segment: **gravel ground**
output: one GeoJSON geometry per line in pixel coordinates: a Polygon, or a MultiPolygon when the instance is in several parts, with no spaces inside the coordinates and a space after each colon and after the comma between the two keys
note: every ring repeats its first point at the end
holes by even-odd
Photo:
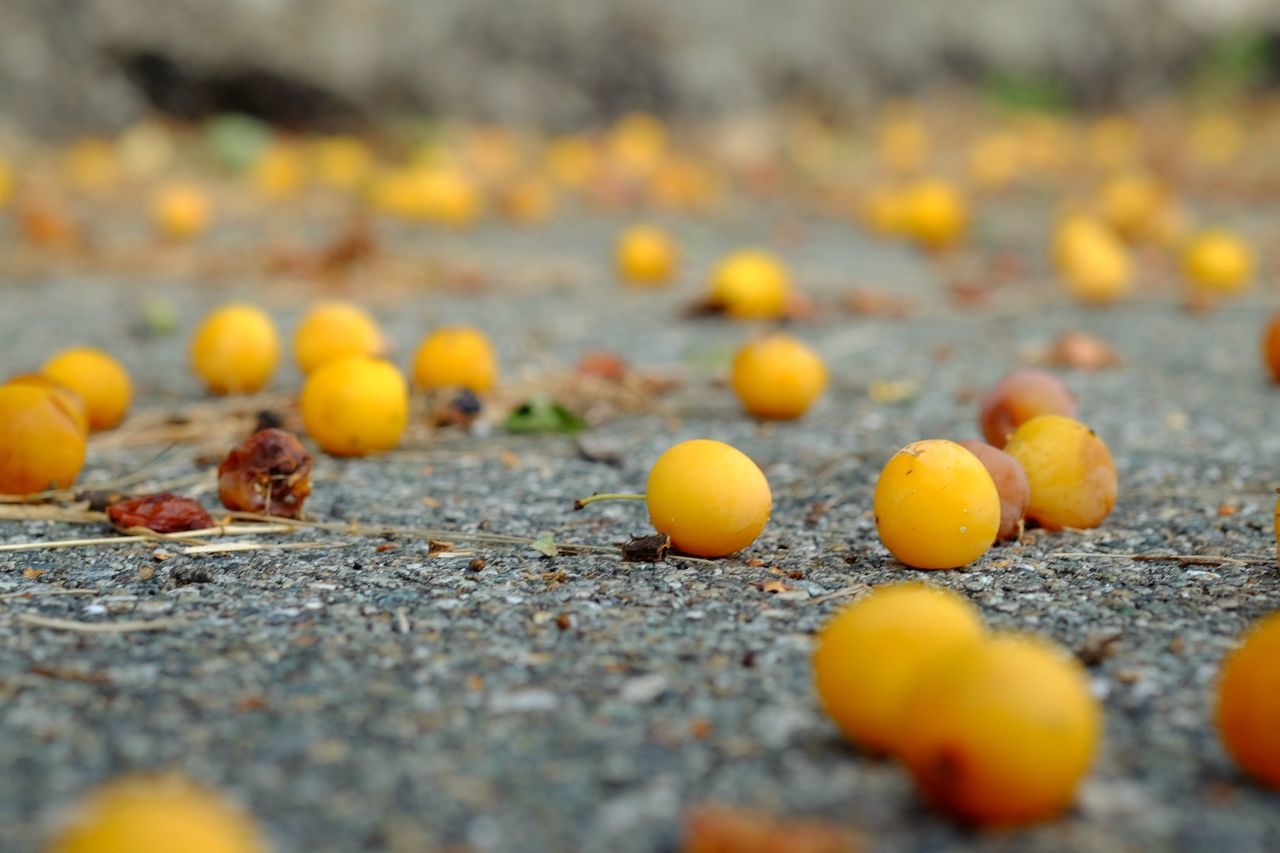
{"type": "MultiPolygon", "coordinates": [[[[1271,518],[1280,432],[1276,390],[1261,379],[1255,344],[1271,293],[1192,316],[1157,288],[1130,306],[1089,313],[1066,304],[1034,265],[991,308],[957,309],[939,294],[950,272],[897,246],[869,242],[841,223],[675,223],[690,256],[680,287],[661,295],[624,292],[612,281],[604,251],[618,223],[569,220],[536,232],[485,227],[468,235],[415,237],[412,249],[482,266],[488,281],[470,293],[441,287],[386,295],[375,280],[351,284],[400,341],[400,361],[424,329],[444,321],[478,321],[496,337],[509,375],[542,373],[592,347],[611,346],[645,369],[681,375],[687,381],[657,408],[608,421],[585,434],[592,446],[622,450],[621,465],[586,460],[572,439],[438,434],[420,446],[360,462],[317,459],[314,518],[505,533],[607,545],[646,531],[642,508],[618,504],[573,514],[570,500],[599,489],[640,489],[650,462],[671,442],[701,435],[730,441],[761,462],[775,491],[775,516],[763,536],[739,558],[706,563],[625,564],[610,556],[543,557],[530,548],[485,546],[431,557],[426,542],[300,534],[339,547],[194,557],[147,545],[0,554],[0,595],[0,631],[0,818],[9,851],[33,850],[62,805],[93,783],[125,770],[175,767],[231,792],[261,817],[281,851],[470,849],[647,851],[672,849],[684,809],[711,800],[791,815],[821,815],[861,829],[879,850],[1259,850],[1280,848],[1280,798],[1247,784],[1227,760],[1211,725],[1209,696],[1219,660],[1248,622],[1280,606],[1271,518]],[[922,437],[975,435],[975,393],[1064,329],[1085,328],[1110,340],[1126,359],[1118,370],[1064,374],[1081,399],[1083,417],[1109,442],[1120,468],[1121,502],[1104,527],[1087,533],[1035,534],[960,571],[927,574],[929,581],[967,594],[994,627],[1037,631],[1077,650],[1115,640],[1090,675],[1106,707],[1106,741],[1076,810],[1048,827],[988,836],[959,829],[921,807],[900,767],[857,754],[817,710],[808,663],[812,635],[835,609],[871,584],[926,575],[897,565],[877,542],[870,507],[875,475],[895,447],[922,437]],[[820,407],[799,423],[761,426],[741,416],[721,378],[729,351],[747,330],[721,321],[679,319],[715,255],[734,244],[782,235],[802,287],[828,297],[861,282],[916,295],[925,308],[908,320],[840,315],[801,327],[831,363],[834,385],[820,407]],[[20,614],[94,621],[175,617],[181,624],[154,633],[88,634],[33,627],[20,614]],[[867,389],[883,380],[919,379],[919,393],[896,404],[877,402],[867,389]],[[1209,565],[1130,561],[1129,554],[1220,554],[1241,559],[1209,565]],[[59,587],[93,590],[93,595],[46,595],[59,587]],[[210,582],[189,583],[193,569],[208,569],[210,582]]],[[[0,373],[29,368],[59,346],[80,340],[109,346],[134,370],[141,393],[135,411],[178,408],[201,398],[184,365],[184,342],[202,311],[232,295],[253,295],[291,328],[302,302],[296,286],[244,279],[214,286],[185,279],[46,271],[0,288],[0,373]],[[139,306],[163,297],[181,318],[174,335],[138,336],[139,306]]],[[[157,481],[197,471],[192,448],[120,447],[100,437],[83,480],[120,476],[149,463],[157,481]]],[[[90,528],[40,522],[0,522],[0,543],[98,534],[90,528]]],[[[985,224],[984,238],[1040,249],[1013,219],[985,224]]],[[[288,370],[273,386],[287,392],[297,381],[288,370]]]]}

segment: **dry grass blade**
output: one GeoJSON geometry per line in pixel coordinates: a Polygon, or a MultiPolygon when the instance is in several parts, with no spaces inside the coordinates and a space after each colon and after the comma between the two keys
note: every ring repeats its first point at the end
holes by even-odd
{"type": "Polygon", "coordinates": [[[181,550],[182,555],[206,555],[210,554],[263,551],[339,549],[349,547],[354,543],[340,542],[306,542],[284,543],[230,542],[198,545],[181,550]]]}
{"type": "Polygon", "coordinates": [[[88,622],[40,616],[35,614],[21,613],[13,617],[16,621],[36,627],[90,634],[114,634],[165,630],[185,624],[187,620],[177,619],[135,620],[125,620],[110,622],[88,622]]]}
{"type": "Polygon", "coordinates": [[[198,542],[201,538],[236,535],[256,535],[293,532],[294,526],[282,524],[249,524],[245,525],[225,525],[217,527],[174,534],[161,534],[148,531],[147,535],[125,535],[19,543],[0,545],[0,553],[62,549],[67,548],[116,545],[152,541],[198,542]]]}
{"type": "Polygon", "coordinates": [[[98,590],[76,589],[64,589],[55,587],[46,589],[33,589],[24,591],[0,594],[0,601],[19,600],[42,596],[83,595],[91,595],[96,596],[103,593],[98,590]]]}

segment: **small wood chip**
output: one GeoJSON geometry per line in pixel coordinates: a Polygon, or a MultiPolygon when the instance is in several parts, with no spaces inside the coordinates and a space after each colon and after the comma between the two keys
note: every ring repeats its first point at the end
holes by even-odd
{"type": "Polygon", "coordinates": [[[451,542],[433,539],[428,539],[428,556],[432,556],[454,550],[455,544],[451,542]]]}
{"type": "Polygon", "coordinates": [[[625,562],[660,562],[666,559],[671,546],[670,535],[663,533],[633,538],[622,546],[622,557],[625,562]]]}

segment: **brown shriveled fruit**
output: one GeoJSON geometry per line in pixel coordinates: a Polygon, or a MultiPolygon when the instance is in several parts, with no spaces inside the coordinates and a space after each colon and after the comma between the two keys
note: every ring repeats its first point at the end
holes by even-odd
{"type": "Polygon", "coordinates": [[[1000,449],[979,440],[966,440],[959,443],[978,457],[991,476],[996,486],[1001,506],[1000,528],[996,537],[1000,540],[1016,539],[1021,532],[1030,496],[1030,485],[1025,471],[1017,459],[1000,449]]]}
{"type": "Polygon", "coordinates": [[[866,844],[858,833],[835,824],[814,820],[787,820],[763,814],[757,811],[719,806],[703,806],[692,811],[686,819],[684,833],[680,846],[681,853],[802,853],[857,853],[866,849],[866,844]]]}
{"type": "Polygon", "coordinates": [[[980,402],[979,423],[984,437],[988,443],[998,448],[1003,448],[1009,437],[1022,423],[1041,415],[1060,415],[1074,418],[1078,409],[1076,398],[1059,378],[1047,371],[1031,368],[1013,370],[998,381],[980,402]]]}
{"type": "Polygon", "coordinates": [[[295,436],[283,430],[271,428],[259,431],[231,450],[219,466],[219,496],[224,506],[231,510],[263,514],[294,519],[300,516],[304,502],[311,492],[311,456],[295,436]]]}
{"type": "Polygon", "coordinates": [[[113,526],[122,531],[139,527],[163,534],[212,528],[213,522],[209,514],[200,503],[193,499],[166,492],[118,500],[107,506],[106,513],[113,526]]]}

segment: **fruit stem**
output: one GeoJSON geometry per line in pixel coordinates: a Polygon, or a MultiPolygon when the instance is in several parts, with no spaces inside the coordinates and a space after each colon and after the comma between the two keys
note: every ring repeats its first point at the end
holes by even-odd
{"type": "Polygon", "coordinates": [[[646,500],[646,495],[642,493],[597,493],[588,497],[576,500],[574,503],[574,510],[580,510],[584,508],[588,505],[599,501],[616,500],[646,500]]]}

